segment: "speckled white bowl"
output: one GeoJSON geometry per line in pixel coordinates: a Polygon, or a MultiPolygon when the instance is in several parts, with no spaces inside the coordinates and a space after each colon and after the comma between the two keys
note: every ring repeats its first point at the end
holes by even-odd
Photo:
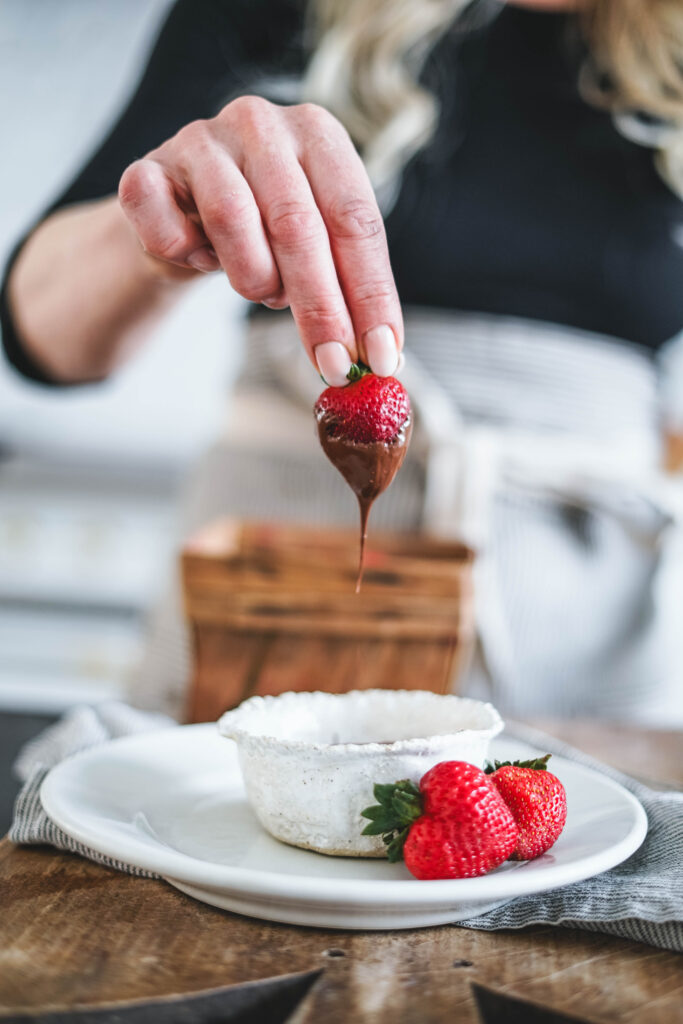
{"type": "Polygon", "coordinates": [[[253,697],[222,716],[218,723],[221,734],[238,742],[239,759],[248,799],[261,824],[275,837],[289,844],[332,855],[385,857],[385,848],[380,838],[360,835],[366,823],[360,812],[374,802],[372,786],[408,778],[417,783],[430,766],[445,760],[464,760],[482,767],[490,740],[503,729],[503,721],[491,704],[426,691],[358,690],[342,694],[319,692],[290,692],[274,697],[253,697]]]}

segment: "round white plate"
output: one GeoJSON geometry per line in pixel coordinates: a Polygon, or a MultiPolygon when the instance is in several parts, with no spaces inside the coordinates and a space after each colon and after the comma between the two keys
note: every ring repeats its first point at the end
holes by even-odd
{"type": "MultiPolygon", "coordinates": [[[[563,834],[549,853],[531,862],[509,863],[480,878],[423,882],[411,877],[404,865],[380,860],[329,857],[284,845],[264,832],[245,799],[234,743],[219,736],[214,724],[181,727],[115,740],[64,761],[49,773],[40,791],[46,814],[74,839],[103,854],[162,875],[175,887],[209,904],[257,918],[311,926],[362,929],[412,928],[453,922],[481,913],[517,896],[544,891],[593,876],[623,861],[642,843],[647,829],[646,815],[635,797],[606,777],[557,756],[550,765],[566,787],[569,817],[563,834]]],[[[541,753],[503,736],[492,743],[491,757],[510,759],[541,753]]]]}

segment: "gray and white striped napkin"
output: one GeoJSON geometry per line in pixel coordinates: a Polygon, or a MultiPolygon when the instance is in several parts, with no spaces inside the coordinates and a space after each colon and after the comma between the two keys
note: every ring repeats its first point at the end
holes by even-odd
{"type": "MultiPolygon", "coordinates": [[[[633,793],[646,809],[649,825],[647,837],[638,851],[620,865],[593,878],[538,895],[518,898],[488,913],[460,922],[459,926],[484,930],[515,929],[540,923],[603,932],[673,951],[683,951],[683,792],[657,792],[549,736],[517,724],[507,733],[542,750],[568,758],[607,775],[633,793]]],[[[22,749],[14,769],[24,783],[16,803],[9,839],[16,844],[48,844],[86,857],[106,866],[140,876],[153,877],[150,873],[102,855],[73,840],[49,819],[40,802],[39,789],[48,771],[65,758],[113,738],[169,727],[174,721],[163,715],[143,712],[118,702],[107,702],[94,707],[78,707],[22,749]]]]}
{"type": "Polygon", "coordinates": [[[594,759],[557,739],[537,730],[516,723],[506,727],[506,735],[524,741],[540,751],[558,755],[600,772],[620,784],[640,801],[648,817],[648,833],[641,847],[623,863],[595,877],[551,891],[516,899],[479,917],[459,922],[460,926],[486,930],[513,929],[536,924],[547,924],[606,933],[678,952],[683,951],[683,792],[659,792],[594,759]]]}
{"type": "Polygon", "coordinates": [[[157,877],[152,873],[91,850],[68,835],[47,816],[40,800],[40,788],[48,772],[66,758],[116,738],[159,730],[177,724],[173,719],[163,714],[141,711],[119,701],[107,701],[94,706],[77,706],[23,747],[13,766],[14,772],[23,784],[15,803],[12,823],[8,835],[11,842],[20,845],[51,845],[59,849],[79,854],[99,864],[142,877],[157,877]]]}

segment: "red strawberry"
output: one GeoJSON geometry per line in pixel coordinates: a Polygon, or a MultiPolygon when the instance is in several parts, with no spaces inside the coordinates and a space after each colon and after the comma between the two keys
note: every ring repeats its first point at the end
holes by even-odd
{"type": "Polygon", "coordinates": [[[514,860],[529,860],[540,856],[552,847],[563,830],[567,815],[566,792],[560,780],[546,769],[551,754],[540,758],[528,761],[506,762],[495,762],[486,766],[486,772],[512,813],[519,832],[518,843],[510,857],[514,860]]]}
{"type": "Polygon", "coordinates": [[[351,375],[352,383],[343,388],[329,387],[319,396],[314,408],[317,422],[324,421],[328,437],[341,438],[357,443],[390,442],[402,432],[411,414],[410,400],[407,393],[399,381],[392,377],[379,377],[372,374],[363,366],[352,368],[351,375]]]}
{"type": "Polygon", "coordinates": [[[517,844],[517,830],[512,814],[484,772],[467,762],[450,761],[437,764],[422,777],[419,789],[407,779],[392,785],[376,785],[374,791],[378,804],[361,813],[371,821],[362,834],[382,835],[390,862],[398,860],[403,856],[407,867],[416,878],[424,879],[463,878],[486,874],[506,860],[517,844]]]}
{"type": "Polygon", "coordinates": [[[372,503],[391,483],[405,456],[412,431],[410,400],[403,386],[393,377],[382,378],[374,375],[363,364],[353,365],[348,375],[351,383],[343,388],[328,387],[319,397],[314,408],[320,441],[326,455],[347,481],[359,501],[361,524],[360,560],[356,591],[360,589],[363,570],[363,558],[369,512],[372,503]]]}

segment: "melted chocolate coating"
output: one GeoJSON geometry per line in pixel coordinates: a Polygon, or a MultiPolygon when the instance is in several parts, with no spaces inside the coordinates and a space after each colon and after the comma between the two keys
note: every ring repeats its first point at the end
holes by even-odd
{"type": "Polygon", "coordinates": [[[389,442],[360,443],[334,436],[336,425],[334,419],[323,415],[318,420],[318,431],[321,445],[327,457],[344,477],[356,495],[359,503],[361,521],[360,560],[356,591],[360,590],[363,571],[364,555],[368,516],[373,502],[392,482],[405,457],[412,432],[412,419],[408,417],[397,435],[389,442]]]}

